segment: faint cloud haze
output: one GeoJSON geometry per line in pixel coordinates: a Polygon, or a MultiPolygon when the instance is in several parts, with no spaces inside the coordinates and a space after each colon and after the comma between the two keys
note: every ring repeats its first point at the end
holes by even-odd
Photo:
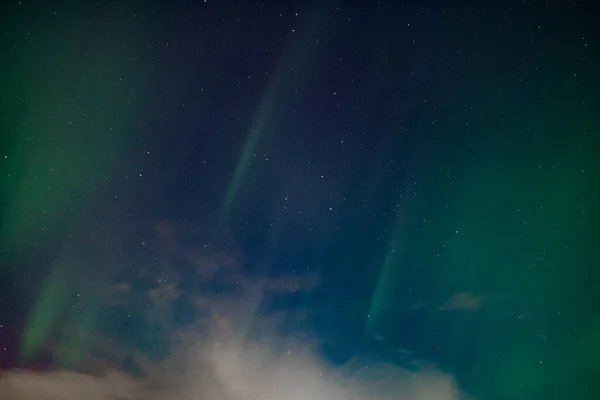
{"type": "Polygon", "coordinates": [[[453,310],[470,311],[474,311],[480,309],[487,301],[487,299],[481,296],[477,296],[472,292],[468,291],[464,291],[453,295],[439,308],[442,310],[453,310]]]}

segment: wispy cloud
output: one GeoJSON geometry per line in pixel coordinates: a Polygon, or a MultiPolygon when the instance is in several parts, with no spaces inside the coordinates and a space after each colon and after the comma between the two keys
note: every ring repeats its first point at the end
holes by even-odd
{"type": "Polygon", "coordinates": [[[442,310],[473,311],[480,309],[488,301],[485,297],[476,295],[472,292],[468,291],[463,291],[465,292],[460,292],[453,295],[439,308],[442,310]]]}

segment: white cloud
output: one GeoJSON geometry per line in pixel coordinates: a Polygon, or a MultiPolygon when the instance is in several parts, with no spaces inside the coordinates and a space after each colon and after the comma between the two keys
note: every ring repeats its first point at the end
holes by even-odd
{"type": "MultiPolygon", "coordinates": [[[[417,400],[457,400],[463,398],[453,378],[428,364],[416,364],[410,370],[391,365],[355,361],[344,366],[333,365],[322,358],[311,341],[302,336],[282,336],[270,329],[259,330],[256,336],[249,335],[248,322],[239,318],[239,313],[229,306],[220,306],[208,325],[208,330],[198,329],[190,331],[180,337],[180,345],[170,358],[159,364],[150,365],[147,379],[139,381],[114,370],[103,376],[94,376],[71,372],[58,372],[38,373],[20,370],[10,371],[0,376],[0,397],[4,400],[78,400],[84,398],[92,400],[126,399],[169,400],[175,398],[183,400],[277,400],[283,399],[296,400],[315,399],[338,400],[386,400],[390,399],[417,400]]],[[[258,321],[254,321],[256,326],[264,326],[258,321]]]]}
{"type": "MultiPolygon", "coordinates": [[[[230,256],[199,256],[192,252],[183,251],[175,239],[171,238],[169,244],[170,257],[186,261],[196,273],[200,282],[222,279],[238,288],[232,294],[206,295],[195,299],[196,306],[210,316],[197,321],[195,326],[182,333],[174,331],[166,321],[163,326],[177,345],[166,360],[156,364],[141,356],[138,364],[146,374],[145,378],[134,378],[120,371],[109,370],[102,375],[61,371],[41,372],[14,370],[0,374],[0,400],[116,400],[120,399],[153,400],[364,400],[423,400],[456,400],[465,399],[452,376],[427,363],[413,364],[409,370],[395,365],[355,360],[343,366],[332,364],[321,356],[311,332],[298,332],[294,335],[282,334],[281,324],[295,315],[279,312],[269,315],[257,315],[266,292],[281,294],[312,289],[321,283],[317,275],[283,276],[273,279],[249,279],[238,263],[230,256]]],[[[182,295],[178,286],[169,282],[146,293],[152,306],[148,312],[155,321],[171,320],[172,302],[182,295]]],[[[128,284],[115,287],[118,293],[136,295],[128,284]]],[[[172,234],[168,227],[163,227],[163,234],[168,236],[172,234]]],[[[123,354],[128,349],[122,349],[115,354],[123,354]]],[[[160,272],[171,274],[171,269],[160,272]]]]}

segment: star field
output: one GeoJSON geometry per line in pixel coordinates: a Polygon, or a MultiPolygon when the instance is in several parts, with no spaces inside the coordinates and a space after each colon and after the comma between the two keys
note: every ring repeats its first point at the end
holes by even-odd
{"type": "MultiPolygon", "coordinates": [[[[479,399],[596,398],[593,375],[600,357],[598,208],[600,189],[598,150],[600,68],[597,13],[588,4],[564,1],[438,2],[309,2],[127,1],[43,4],[10,1],[3,5],[0,46],[0,302],[0,357],[0,368],[78,368],[101,352],[98,338],[147,354],[152,360],[167,356],[174,334],[199,318],[194,296],[207,293],[223,298],[237,294],[251,277],[261,276],[266,293],[255,303],[243,305],[253,312],[289,312],[295,316],[285,329],[306,329],[321,339],[320,350],[333,363],[344,363],[362,352],[401,364],[414,357],[428,360],[453,376],[466,393],[479,399]]],[[[140,368],[128,358],[126,370],[140,368]]]]}

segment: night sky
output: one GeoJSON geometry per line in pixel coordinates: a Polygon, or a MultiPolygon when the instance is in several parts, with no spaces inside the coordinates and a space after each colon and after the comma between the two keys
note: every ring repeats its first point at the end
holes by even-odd
{"type": "MultiPolygon", "coordinates": [[[[385,364],[412,371],[426,361],[472,399],[597,399],[600,364],[600,245],[598,241],[600,186],[600,96],[599,14],[585,2],[549,1],[314,1],[172,1],[29,2],[2,1],[0,15],[0,369],[42,374],[58,370],[95,374],[103,367],[142,379],[148,374],[140,358],[154,365],[171,357],[181,331],[212,324],[210,315],[226,313],[245,337],[308,335],[319,359],[331,366],[385,364]]],[[[460,398],[391,394],[389,399],[460,398]]],[[[335,398],[317,390],[291,398],[335,398]]]]}

